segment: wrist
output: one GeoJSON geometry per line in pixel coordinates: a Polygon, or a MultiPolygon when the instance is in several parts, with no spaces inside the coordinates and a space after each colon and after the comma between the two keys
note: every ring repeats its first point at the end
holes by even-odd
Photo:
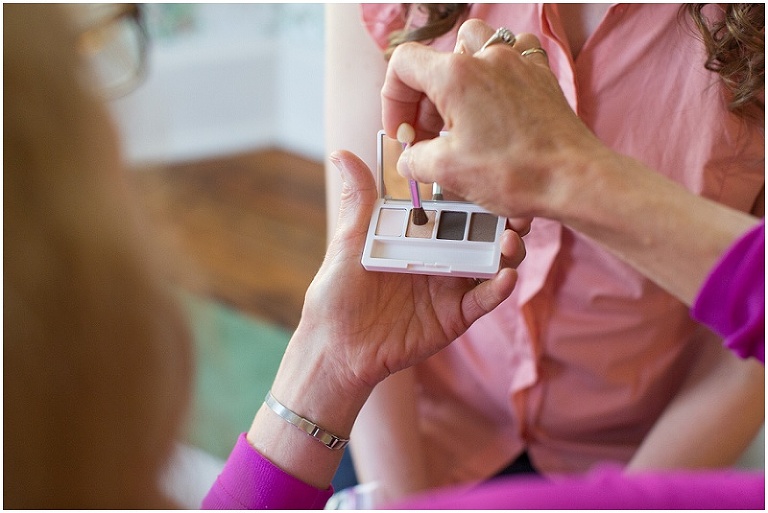
{"type": "Polygon", "coordinates": [[[611,229],[610,225],[616,221],[617,208],[621,209],[623,205],[614,202],[625,203],[632,192],[632,173],[627,171],[635,162],[600,145],[594,148],[575,152],[572,158],[563,159],[563,165],[557,170],[558,175],[552,178],[552,189],[547,206],[550,210],[547,216],[575,229],[588,232],[595,230],[611,229]]]}
{"type": "MultiPolygon", "coordinates": [[[[271,392],[275,399],[298,416],[309,420],[324,430],[342,439],[349,439],[352,427],[360,410],[370,394],[371,388],[347,378],[344,363],[333,357],[327,346],[332,337],[320,334],[319,329],[307,330],[301,324],[292,337],[272,385],[271,392]]],[[[339,465],[344,450],[330,450],[326,445],[280,415],[265,403],[258,410],[247,436],[250,445],[277,466],[301,480],[319,489],[327,489],[339,465]]]]}
{"type": "Polygon", "coordinates": [[[296,427],[306,433],[311,437],[317,440],[331,450],[341,450],[345,448],[350,439],[338,436],[324,429],[316,423],[297,414],[278,401],[270,390],[265,397],[265,404],[271,411],[290,424],[296,427]]]}
{"type": "MultiPolygon", "coordinates": [[[[616,170],[621,164],[622,156],[608,148],[584,127],[581,121],[577,119],[577,125],[561,129],[557,134],[553,134],[546,151],[531,151],[531,158],[528,163],[527,181],[521,188],[526,192],[521,204],[528,204],[530,208],[526,215],[551,219],[567,225],[600,219],[600,213],[589,211],[601,209],[606,202],[603,189],[610,188],[605,184],[616,174],[616,170]],[[595,198],[601,199],[596,203],[595,198]]],[[[515,186],[510,194],[513,198],[519,192],[515,186]]]]}
{"type": "Polygon", "coordinates": [[[357,416],[372,390],[371,386],[356,379],[346,360],[332,349],[333,337],[316,328],[309,330],[300,325],[294,334],[287,348],[272,387],[272,394],[288,408],[333,433],[344,438],[348,437],[357,416]]]}

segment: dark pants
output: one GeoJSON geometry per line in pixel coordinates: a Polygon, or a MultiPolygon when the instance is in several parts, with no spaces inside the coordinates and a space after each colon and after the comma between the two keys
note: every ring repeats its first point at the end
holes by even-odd
{"type": "Polygon", "coordinates": [[[528,456],[527,452],[524,452],[513,461],[506,467],[498,472],[494,477],[506,476],[524,474],[538,474],[538,471],[533,466],[531,461],[528,456]]]}

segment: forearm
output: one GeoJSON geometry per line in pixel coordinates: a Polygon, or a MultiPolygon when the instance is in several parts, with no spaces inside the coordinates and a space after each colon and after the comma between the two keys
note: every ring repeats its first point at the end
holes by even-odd
{"type": "Polygon", "coordinates": [[[382,492],[386,501],[395,500],[409,494],[427,489],[430,485],[420,437],[417,428],[417,416],[414,373],[412,369],[407,369],[390,377],[376,387],[362,411],[354,428],[352,448],[358,478],[362,483],[377,482],[382,486],[382,492]]]}
{"type": "Polygon", "coordinates": [[[628,466],[628,470],[637,471],[652,469],[691,468],[708,468],[732,465],[753,440],[764,420],[764,367],[754,360],[742,360],[725,349],[714,335],[707,333],[697,352],[697,358],[680,390],[649,433],[628,466]]]}
{"type": "Polygon", "coordinates": [[[690,306],[706,276],[721,256],[739,236],[758,223],[758,219],[693,194],[681,186],[632,159],[609,152],[603,152],[603,157],[584,164],[578,172],[567,173],[566,185],[558,190],[552,216],[569,226],[594,239],[662,287],[690,306]]]}

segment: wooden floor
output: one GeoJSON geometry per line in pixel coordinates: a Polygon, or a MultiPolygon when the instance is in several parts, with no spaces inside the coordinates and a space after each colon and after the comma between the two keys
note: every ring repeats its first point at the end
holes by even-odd
{"type": "Polygon", "coordinates": [[[298,324],[305,291],[322,261],[325,250],[326,226],[323,165],[276,149],[230,157],[175,165],[163,169],[141,170],[132,173],[151,218],[160,228],[160,233],[174,242],[188,258],[193,270],[181,285],[190,291],[210,297],[250,314],[292,330],[298,324]]]}

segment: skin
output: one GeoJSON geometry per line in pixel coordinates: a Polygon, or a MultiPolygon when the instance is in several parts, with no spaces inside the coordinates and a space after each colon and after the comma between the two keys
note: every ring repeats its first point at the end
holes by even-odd
{"type": "MultiPolygon", "coordinates": [[[[342,151],[332,154],[331,159],[341,171],[343,183],[339,223],[324,262],[308,290],[301,320],[289,344],[272,388],[275,397],[291,409],[337,435],[348,438],[358,413],[376,385],[392,374],[419,362],[448,345],[476,320],[494,308],[511,293],[516,281],[516,271],[509,267],[518,265],[524,255],[522,241],[515,231],[507,230],[502,237],[502,251],[507,257],[504,268],[492,279],[475,287],[473,280],[419,275],[366,272],[359,263],[373,206],[377,198],[375,184],[369,169],[361,160],[349,152],[342,151]]],[[[246,436],[252,446],[277,465],[308,483],[322,489],[328,488],[341,458],[341,451],[330,451],[262,406],[246,436]]]]}

